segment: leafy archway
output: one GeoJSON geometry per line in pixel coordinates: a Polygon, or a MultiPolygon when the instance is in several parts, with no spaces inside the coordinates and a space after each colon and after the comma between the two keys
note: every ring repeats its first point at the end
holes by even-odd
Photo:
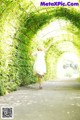
{"type": "MultiPolygon", "coordinates": [[[[10,91],[16,90],[17,86],[19,86],[22,84],[28,84],[32,83],[36,81],[36,77],[33,74],[33,64],[34,60],[33,59],[30,55],[30,52],[34,50],[35,47],[36,49],[37,44],[33,39],[34,37],[38,32],[40,30],[49,24],[54,19],[63,19],[67,21],[68,20],[74,25],[74,30],[73,32],[76,36],[77,34],[77,40],[75,39],[71,40],[75,47],[76,46],[78,51],[80,50],[79,45],[80,44],[79,39],[80,19],[80,13],[73,9],[63,8],[64,7],[54,8],[49,8],[47,9],[43,7],[43,8],[36,9],[35,5],[31,2],[27,2],[27,4],[25,5],[21,4],[23,3],[22,0],[16,1],[9,1],[5,0],[7,1],[1,1],[0,13],[1,17],[0,22],[0,32],[1,36],[0,45],[0,52],[1,50],[0,57],[0,66],[1,64],[0,73],[0,78],[1,92],[0,94],[4,94],[5,92],[10,91]],[[32,10],[31,11],[32,6],[34,6],[32,10]],[[76,26],[77,29],[75,29],[76,26]]],[[[47,64],[49,64],[48,62],[49,58],[52,59],[52,57],[55,58],[51,64],[53,65],[53,68],[55,71],[51,78],[54,78],[56,73],[56,64],[59,56],[64,53],[64,51],[60,51],[57,47],[60,41],[57,41],[50,49],[47,54],[46,61],[47,59],[47,64]],[[51,57],[51,55],[53,51],[53,55],[51,57]]],[[[47,76],[46,74],[46,78],[47,80],[50,76],[49,70],[50,71],[53,71],[51,70],[50,70],[50,66],[48,65],[49,66],[47,76]]],[[[46,41],[42,43],[46,46],[45,47],[48,45],[49,41],[47,39],[46,41]]],[[[73,29],[67,28],[71,31],[73,29]]],[[[62,40],[63,43],[66,40],[62,40]]]]}

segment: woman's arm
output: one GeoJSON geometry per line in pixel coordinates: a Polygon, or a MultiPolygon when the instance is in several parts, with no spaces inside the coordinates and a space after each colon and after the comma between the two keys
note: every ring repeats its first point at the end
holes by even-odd
{"type": "Polygon", "coordinates": [[[47,52],[49,49],[53,44],[53,42],[51,42],[46,49],[47,52]]]}
{"type": "Polygon", "coordinates": [[[34,52],[30,55],[35,56],[37,55],[37,52],[34,52]]]}

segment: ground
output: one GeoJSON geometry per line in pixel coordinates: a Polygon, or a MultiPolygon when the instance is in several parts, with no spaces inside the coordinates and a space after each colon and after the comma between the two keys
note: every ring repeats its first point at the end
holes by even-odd
{"type": "MultiPolygon", "coordinates": [[[[43,89],[39,90],[38,88],[38,84],[27,86],[29,87],[22,87],[18,90],[9,94],[0,97],[0,107],[5,106],[13,106],[14,110],[14,120],[80,120],[80,83],[72,81],[67,82],[61,81],[45,81],[47,82],[43,82],[43,89]]],[[[1,120],[1,116],[0,115],[0,120],[1,120]]]]}

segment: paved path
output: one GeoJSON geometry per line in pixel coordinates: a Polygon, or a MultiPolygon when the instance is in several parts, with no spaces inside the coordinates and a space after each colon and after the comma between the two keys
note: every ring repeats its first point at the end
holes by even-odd
{"type": "Polygon", "coordinates": [[[43,83],[43,89],[41,90],[39,90],[37,84],[35,85],[31,85],[27,87],[23,87],[19,89],[19,90],[6,95],[4,97],[0,97],[0,107],[3,106],[13,106],[14,108],[14,120],[80,120],[80,84],[76,82],[56,82],[48,81],[43,83]]]}

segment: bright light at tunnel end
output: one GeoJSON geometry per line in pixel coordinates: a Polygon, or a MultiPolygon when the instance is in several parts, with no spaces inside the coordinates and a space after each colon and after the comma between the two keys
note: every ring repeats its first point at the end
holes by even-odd
{"type": "Polygon", "coordinates": [[[45,7],[50,6],[54,6],[52,7],[57,6],[79,6],[79,2],[69,2],[71,1],[66,2],[60,1],[56,1],[58,2],[40,2],[40,6],[47,6],[45,7]]]}
{"type": "Polygon", "coordinates": [[[80,75],[79,70],[79,59],[76,53],[71,52],[67,52],[65,53],[62,55],[61,55],[59,60],[57,64],[57,78],[60,79],[64,79],[62,80],[66,79],[65,80],[71,79],[75,79],[74,80],[78,78],[79,78],[80,75]]]}

